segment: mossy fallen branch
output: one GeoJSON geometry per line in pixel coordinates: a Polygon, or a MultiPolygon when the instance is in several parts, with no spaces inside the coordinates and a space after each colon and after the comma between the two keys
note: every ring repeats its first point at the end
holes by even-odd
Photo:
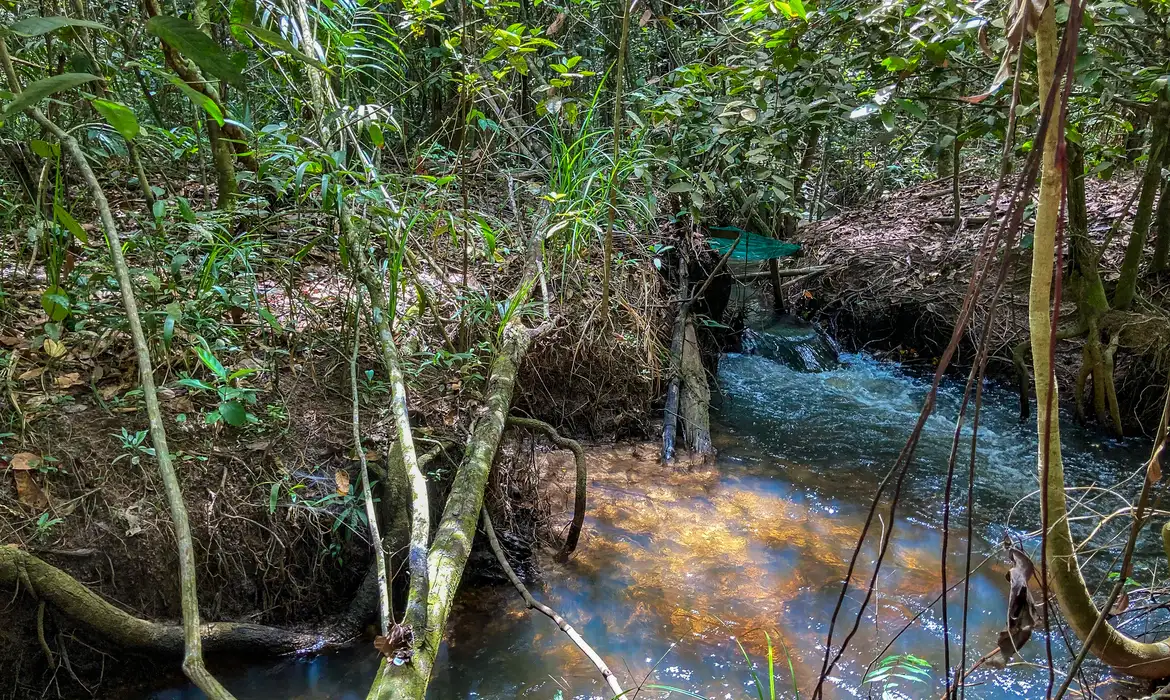
{"type": "MultiPolygon", "coordinates": [[[[123,648],[143,650],[170,656],[181,656],[184,651],[184,626],[141,619],[118,608],[69,574],[15,545],[0,546],[0,586],[23,588],[40,600],[52,605],[65,615],[89,628],[107,640],[123,648]]],[[[203,649],[209,653],[234,653],[264,655],[278,655],[318,651],[350,641],[360,630],[362,614],[340,616],[336,624],[321,632],[291,630],[255,624],[223,622],[201,624],[200,631],[203,649]]],[[[360,606],[368,608],[368,595],[359,594],[360,606]]]]}

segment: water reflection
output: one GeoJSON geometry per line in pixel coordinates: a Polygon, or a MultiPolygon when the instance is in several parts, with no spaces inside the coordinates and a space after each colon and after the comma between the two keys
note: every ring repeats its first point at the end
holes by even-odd
{"type": "MultiPolygon", "coordinates": [[[[571,621],[629,685],[630,679],[673,686],[711,698],[756,698],[755,681],[734,640],[739,640],[764,676],[765,632],[777,645],[778,688],[792,694],[784,648],[790,655],[800,693],[807,698],[820,669],[825,631],[872,493],[906,439],[928,384],[863,356],[845,356],[842,368],[820,373],[796,372],[761,357],[730,355],[723,360],[719,379],[725,395],[714,434],[721,456],[715,465],[660,466],[652,449],[628,446],[591,453],[590,515],[581,548],[568,565],[547,564],[534,593],[571,621]]],[[[526,612],[513,589],[503,586],[464,590],[460,595],[430,693],[432,700],[537,698],[605,698],[604,688],[594,668],[548,619],[526,612]]],[[[864,669],[891,637],[938,595],[942,488],[959,387],[948,386],[941,397],[939,414],[928,423],[896,522],[877,521],[876,528],[895,527],[892,549],[879,575],[875,599],[832,678],[828,698],[870,694],[861,681],[864,669]]],[[[1013,504],[1034,489],[1034,435],[1013,416],[1014,398],[990,393],[981,429],[974,552],[980,567],[970,582],[969,661],[990,649],[1005,621],[1006,567],[992,542],[999,542],[1013,504]]],[[[364,649],[321,659],[296,661],[226,679],[240,698],[285,697],[316,698],[362,697],[374,672],[372,653],[364,649]]],[[[1099,440],[1070,428],[1066,433],[1069,481],[1114,483],[1138,468],[1141,450],[1099,440]]],[[[926,611],[888,653],[912,653],[932,663],[934,686],[903,683],[901,690],[914,697],[937,697],[942,689],[943,627],[938,607],[926,611]]],[[[1034,697],[1043,691],[1047,673],[1015,666],[1006,672],[976,674],[975,697],[1034,697]]],[[[549,483],[571,484],[572,457],[557,452],[544,462],[549,483]]],[[[949,597],[953,664],[959,654],[961,588],[949,597]]],[[[966,540],[952,533],[948,564],[951,583],[960,577],[966,540]]],[[[1011,525],[1025,529],[1035,525],[1035,500],[1018,508],[1011,525]]],[[[847,630],[861,602],[859,592],[846,598],[838,640],[847,630]]],[[[875,547],[871,544],[861,555],[856,581],[869,580],[875,547]]],[[[1041,661],[1044,645],[1034,640],[1023,656],[1041,661]]],[[[958,507],[954,520],[964,530],[965,509],[958,507]]],[[[560,507],[570,510],[568,489],[560,507]]]]}

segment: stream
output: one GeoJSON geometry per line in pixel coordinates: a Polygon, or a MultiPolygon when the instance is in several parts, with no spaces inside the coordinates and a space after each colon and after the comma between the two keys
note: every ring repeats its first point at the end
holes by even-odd
{"type": "MultiPolygon", "coordinates": [[[[570,621],[620,675],[716,699],[745,700],[759,696],[745,652],[766,687],[768,637],[775,647],[777,694],[794,697],[788,657],[802,697],[809,697],[821,666],[825,634],[851,553],[877,485],[907,440],[930,380],[865,355],[846,355],[820,372],[755,355],[724,355],[718,375],[722,398],[712,418],[718,458],[714,465],[662,467],[652,451],[627,445],[591,454],[590,508],[585,537],[573,560],[564,566],[547,563],[532,593],[570,621]]],[[[597,672],[548,618],[526,611],[513,588],[503,585],[465,589],[460,595],[429,693],[431,700],[609,699],[597,672]]],[[[878,578],[876,598],[828,683],[826,697],[882,696],[882,688],[862,684],[865,668],[891,637],[937,595],[946,466],[962,384],[945,382],[935,414],[928,422],[898,510],[890,552],[878,578]]],[[[1034,427],[1018,424],[1015,395],[989,386],[985,397],[978,452],[972,563],[981,565],[970,580],[968,665],[992,648],[1005,622],[1006,564],[999,546],[1007,524],[1015,536],[1037,526],[1038,499],[1025,499],[1036,486],[1034,427]]],[[[373,649],[364,645],[345,652],[219,672],[237,698],[364,698],[377,663],[373,649]]],[[[1133,476],[1148,457],[1145,441],[1116,442],[1063,422],[1068,485],[1113,484],[1133,476]]],[[[913,654],[932,664],[928,682],[897,681],[904,697],[939,697],[943,687],[943,623],[936,605],[893,644],[887,654],[913,654]]],[[[1004,671],[975,673],[974,698],[1043,697],[1048,671],[1018,664],[1004,671]]],[[[962,576],[966,537],[966,462],[961,456],[948,558],[951,584],[962,576]]],[[[952,666],[959,660],[962,586],[949,596],[952,666]]],[[[863,595],[854,589],[845,602],[836,640],[850,627],[863,595]]],[[[1037,633],[1023,651],[1024,660],[1044,665],[1044,637],[1037,633]]],[[[195,690],[180,688],[153,694],[157,700],[203,697],[195,690]]],[[[876,548],[866,548],[857,568],[868,581],[876,548]]],[[[1053,639],[1057,669],[1069,661],[1062,641],[1053,639]]],[[[1109,513],[1123,504],[1106,495],[1093,507],[1109,513]]],[[[643,690],[642,698],[688,696],[643,690]]],[[[1142,542],[1150,563],[1159,544],[1142,542]]]]}

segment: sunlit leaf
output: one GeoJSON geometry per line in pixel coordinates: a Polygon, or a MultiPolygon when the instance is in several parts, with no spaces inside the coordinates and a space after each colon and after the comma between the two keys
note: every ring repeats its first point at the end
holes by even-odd
{"type": "Polygon", "coordinates": [[[88,245],[89,241],[87,232],[83,229],[71,214],[57,203],[53,204],[54,217],[60,225],[69,230],[72,235],[84,244],[88,245]]]}
{"type": "Polygon", "coordinates": [[[140,129],[138,121],[132,110],[120,103],[102,99],[95,99],[90,101],[104,119],[128,141],[132,141],[138,136],[140,129]]]}

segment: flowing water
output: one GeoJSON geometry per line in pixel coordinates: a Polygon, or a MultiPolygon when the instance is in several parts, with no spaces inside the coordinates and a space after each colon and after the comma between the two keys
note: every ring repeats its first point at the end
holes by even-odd
{"type": "MultiPolygon", "coordinates": [[[[723,395],[712,427],[719,456],[715,465],[660,466],[651,450],[627,446],[593,453],[587,535],[573,560],[564,566],[548,563],[533,593],[569,620],[621,676],[683,689],[711,699],[744,700],[757,697],[756,679],[737,644],[753,659],[757,676],[767,685],[767,636],[775,643],[777,693],[793,697],[788,653],[801,695],[808,698],[820,670],[825,632],[872,495],[907,438],[930,382],[863,355],[843,355],[839,366],[815,373],[755,355],[728,355],[721,359],[719,382],[723,395]]],[[[513,588],[482,586],[461,593],[437,667],[429,698],[482,700],[608,698],[595,670],[548,618],[525,611],[513,588]]],[[[945,384],[936,414],[927,424],[895,521],[875,520],[875,528],[894,527],[892,550],[878,576],[875,599],[830,680],[829,698],[883,693],[862,683],[865,667],[895,634],[938,595],[945,469],[961,385],[945,384]]],[[[980,429],[972,559],[980,566],[970,580],[968,665],[992,647],[1005,621],[1006,569],[998,544],[1008,530],[1017,535],[1037,525],[1034,428],[1017,423],[1015,396],[989,388],[980,429]]],[[[238,698],[363,698],[377,663],[371,647],[222,674],[238,698]]],[[[1114,484],[1131,477],[1142,465],[1147,444],[1112,442],[1066,424],[1065,443],[1069,485],[1114,484]]],[[[931,682],[896,681],[908,697],[939,697],[943,684],[943,627],[940,606],[929,608],[885,654],[911,653],[932,663],[931,682]]],[[[1043,697],[1048,672],[1026,665],[973,675],[972,698],[1043,697]]],[[[965,473],[958,478],[948,558],[951,583],[960,580],[966,543],[965,473]]],[[[962,586],[950,596],[951,661],[959,664],[962,586]]],[[[836,639],[849,630],[863,595],[855,590],[846,599],[836,639]]],[[[1022,653],[1025,660],[1044,664],[1044,638],[1037,634],[1022,653]]],[[[875,547],[864,548],[858,570],[869,580],[875,547]]],[[[1096,496],[1095,510],[1110,512],[1123,504],[1096,496]]],[[[161,699],[199,696],[188,689],[155,694],[161,699]]],[[[1068,659],[1057,639],[1058,667],[1068,659]]],[[[664,697],[663,691],[643,691],[642,698],[664,697]]],[[[549,468],[570,469],[568,459],[549,468]]]]}

